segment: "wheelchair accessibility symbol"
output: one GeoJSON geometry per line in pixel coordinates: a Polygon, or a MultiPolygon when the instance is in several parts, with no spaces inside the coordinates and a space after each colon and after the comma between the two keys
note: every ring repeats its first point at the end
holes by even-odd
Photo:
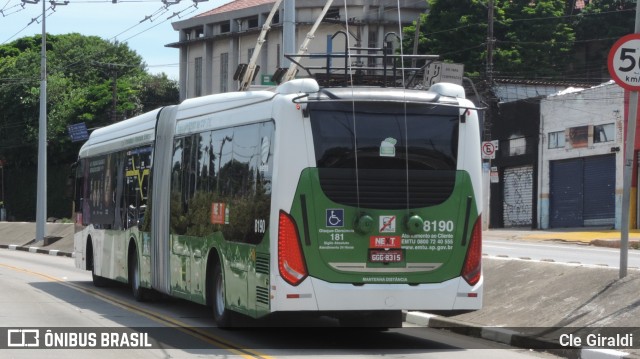
{"type": "Polygon", "coordinates": [[[326,209],[326,227],[343,227],[344,221],[344,209],[326,209]]]}

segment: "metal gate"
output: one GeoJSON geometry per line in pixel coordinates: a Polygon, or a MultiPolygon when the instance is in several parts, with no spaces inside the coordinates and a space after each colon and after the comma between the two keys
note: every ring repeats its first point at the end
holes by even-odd
{"type": "Polygon", "coordinates": [[[615,222],[615,155],[607,155],[550,162],[550,227],[554,228],[565,227],[604,226],[613,226],[615,222]]]}
{"type": "Polygon", "coordinates": [[[510,227],[531,226],[533,215],[532,207],[533,187],[533,166],[522,166],[518,167],[505,168],[503,177],[504,179],[503,211],[504,227],[510,227]]]}

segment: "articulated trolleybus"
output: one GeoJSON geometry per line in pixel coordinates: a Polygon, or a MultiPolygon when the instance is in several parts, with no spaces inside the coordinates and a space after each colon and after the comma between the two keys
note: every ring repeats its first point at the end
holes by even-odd
{"type": "Polygon", "coordinates": [[[180,105],[165,107],[94,131],[80,151],[77,168],[75,256],[76,266],[91,271],[95,285],[104,285],[106,278],[129,284],[137,300],[153,291],[211,306],[218,326],[229,326],[237,312],[257,319],[275,312],[312,312],[337,318],[342,325],[402,326],[401,310],[467,311],[481,309],[483,280],[481,268],[481,170],[479,124],[475,106],[465,98],[462,86],[440,83],[427,91],[390,88],[356,87],[321,88],[314,78],[287,81],[274,89],[218,94],[184,101],[180,105]]]}

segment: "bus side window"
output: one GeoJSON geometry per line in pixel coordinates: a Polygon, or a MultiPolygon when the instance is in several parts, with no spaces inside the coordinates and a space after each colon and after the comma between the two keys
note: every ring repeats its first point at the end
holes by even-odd
{"type": "Polygon", "coordinates": [[[144,215],[146,210],[148,186],[150,173],[150,167],[151,147],[140,147],[126,152],[124,173],[126,177],[124,187],[123,200],[121,206],[126,227],[141,226],[143,221],[144,215]]]}
{"type": "Polygon", "coordinates": [[[85,184],[85,164],[86,160],[82,159],[77,161],[73,168],[75,171],[74,194],[73,198],[74,200],[73,204],[74,206],[74,222],[78,224],[83,224],[84,213],[83,208],[85,184]]]}
{"type": "Polygon", "coordinates": [[[184,138],[179,138],[174,141],[174,146],[172,162],[171,179],[170,204],[170,232],[173,234],[182,234],[186,233],[188,223],[187,223],[184,215],[183,200],[183,179],[182,173],[183,163],[184,143],[184,138]]]}
{"type": "Polygon", "coordinates": [[[113,155],[114,159],[114,164],[116,172],[114,177],[115,185],[115,189],[112,195],[114,200],[114,220],[113,229],[121,230],[127,228],[127,223],[125,220],[126,217],[123,211],[124,196],[125,168],[126,153],[119,152],[113,155]]]}

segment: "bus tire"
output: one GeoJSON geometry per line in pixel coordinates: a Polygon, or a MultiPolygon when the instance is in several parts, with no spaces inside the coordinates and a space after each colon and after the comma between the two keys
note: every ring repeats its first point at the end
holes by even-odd
{"type": "Polygon", "coordinates": [[[224,279],[220,263],[216,262],[213,270],[211,291],[213,312],[216,323],[219,328],[230,328],[232,323],[232,313],[226,308],[225,291],[224,279]]]}
{"type": "Polygon", "coordinates": [[[140,282],[140,272],[138,260],[136,251],[135,247],[132,247],[129,254],[129,284],[131,288],[132,294],[136,301],[145,301],[146,298],[145,293],[145,289],[141,287],[140,282]]]}
{"type": "Polygon", "coordinates": [[[92,281],[95,287],[106,287],[109,281],[105,278],[96,274],[95,265],[95,260],[93,248],[91,240],[89,240],[86,251],[90,256],[90,260],[88,264],[87,263],[88,268],[86,269],[90,269],[92,273],[92,281]]]}

